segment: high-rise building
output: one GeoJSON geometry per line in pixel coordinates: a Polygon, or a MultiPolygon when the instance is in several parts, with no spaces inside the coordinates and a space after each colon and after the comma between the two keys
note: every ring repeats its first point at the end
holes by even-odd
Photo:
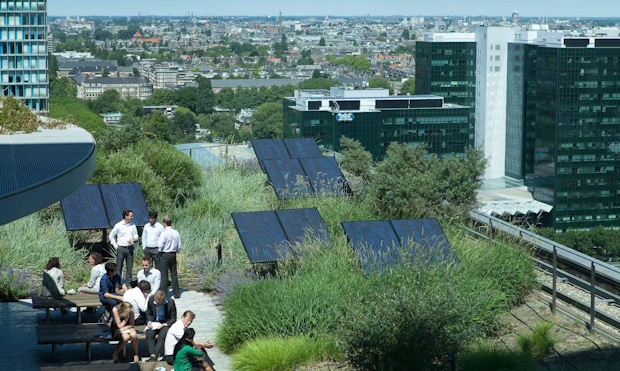
{"type": "Polygon", "coordinates": [[[535,199],[553,206],[552,226],[557,230],[578,229],[588,229],[597,226],[617,227],[620,219],[620,123],[620,37],[587,37],[571,38],[562,33],[539,32],[536,44],[525,45],[511,44],[511,69],[515,69],[513,82],[509,78],[509,98],[515,106],[514,115],[508,114],[508,134],[506,141],[507,146],[521,135],[523,153],[507,152],[507,174],[512,162],[521,164],[526,181],[535,199]],[[516,135],[520,127],[523,133],[516,135]],[[524,82],[519,86],[519,79],[524,82]]]}
{"type": "Polygon", "coordinates": [[[48,111],[49,85],[47,42],[47,1],[17,0],[0,0],[0,88],[3,96],[13,96],[22,101],[32,109],[44,112],[48,111]]]}
{"type": "Polygon", "coordinates": [[[476,77],[476,46],[473,33],[424,33],[424,40],[416,43],[415,57],[416,69],[415,93],[418,94],[443,96],[445,102],[474,107],[475,101],[476,77]]]}
{"type": "Polygon", "coordinates": [[[425,145],[429,153],[434,153],[441,157],[450,156],[465,157],[465,149],[473,147],[474,125],[471,113],[473,108],[454,104],[444,103],[443,97],[424,95],[390,96],[387,89],[354,90],[343,88],[331,88],[331,90],[296,91],[295,97],[283,98],[284,118],[284,137],[299,137],[314,138],[320,146],[330,150],[340,151],[340,137],[345,136],[359,141],[375,160],[380,160],[385,156],[388,145],[392,142],[405,143],[409,145],[425,145]]]}

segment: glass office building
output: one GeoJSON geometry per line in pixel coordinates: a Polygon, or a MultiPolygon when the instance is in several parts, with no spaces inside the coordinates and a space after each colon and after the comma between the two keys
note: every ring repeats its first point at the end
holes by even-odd
{"type": "MultiPolygon", "coordinates": [[[[415,94],[434,95],[443,97],[445,102],[474,107],[475,103],[476,81],[476,43],[459,41],[417,41],[415,55],[416,69],[415,94]]],[[[436,35],[425,35],[425,39],[432,36],[440,37],[436,35]]]]}
{"type": "Polygon", "coordinates": [[[326,91],[296,92],[295,97],[283,99],[284,111],[284,124],[283,129],[285,137],[303,137],[314,138],[321,147],[335,151],[340,151],[340,138],[344,136],[357,140],[372,154],[375,160],[380,160],[385,156],[388,145],[392,142],[405,143],[409,145],[426,145],[428,152],[443,156],[465,157],[465,149],[474,145],[474,125],[471,107],[444,103],[443,97],[433,96],[389,96],[386,89],[354,90],[332,88],[331,92],[326,91]]]}
{"type": "Polygon", "coordinates": [[[522,173],[528,183],[531,168],[531,179],[528,185],[535,199],[553,206],[552,226],[559,231],[571,229],[587,229],[597,226],[620,228],[620,38],[580,38],[558,37],[551,45],[547,38],[547,45],[510,45],[512,61],[509,80],[508,115],[507,147],[514,147],[507,159],[507,175],[517,177],[522,173]],[[514,174],[508,174],[509,163],[514,174]],[[516,143],[519,136],[523,143],[516,143]]]}
{"type": "Polygon", "coordinates": [[[22,101],[33,110],[48,112],[49,84],[47,43],[47,1],[13,0],[0,0],[0,88],[3,96],[12,96],[22,101]]]}

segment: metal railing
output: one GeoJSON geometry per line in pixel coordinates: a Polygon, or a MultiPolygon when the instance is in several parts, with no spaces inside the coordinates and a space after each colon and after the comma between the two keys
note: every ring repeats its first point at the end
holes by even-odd
{"type": "Polygon", "coordinates": [[[540,252],[550,258],[551,266],[533,257],[535,261],[547,271],[551,271],[552,279],[552,287],[541,282],[543,290],[549,292],[552,296],[551,309],[554,314],[557,310],[557,302],[558,296],[562,300],[585,312],[589,312],[590,318],[588,326],[591,333],[595,327],[595,319],[598,319],[620,330],[620,321],[617,319],[597,310],[595,306],[597,294],[607,302],[612,302],[620,306],[620,269],[612,265],[574,250],[568,247],[507,222],[472,210],[468,215],[475,223],[484,224],[487,229],[486,234],[472,229],[466,228],[469,232],[492,241],[498,232],[502,232],[534,247],[540,252]],[[570,282],[589,292],[590,296],[590,301],[589,305],[558,291],[557,286],[557,280],[570,282]],[[558,268],[558,259],[568,268],[579,271],[583,278],[590,278],[587,281],[558,268]],[[606,286],[618,291],[615,295],[597,283],[597,277],[599,282],[604,282],[606,286]]]}

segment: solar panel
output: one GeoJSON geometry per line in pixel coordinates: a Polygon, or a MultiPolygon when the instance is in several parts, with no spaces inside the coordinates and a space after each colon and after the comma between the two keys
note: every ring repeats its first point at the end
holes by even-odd
{"type": "Polygon", "coordinates": [[[361,263],[365,273],[369,273],[374,270],[381,270],[386,267],[395,265],[398,257],[394,250],[400,246],[398,238],[394,232],[389,221],[385,220],[379,221],[353,222],[341,222],[342,226],[347,238],[361,263]]]}
{"type": "Polygon", "coordinates": [[[342,172],[334,158],[322,158],[303,158],[299,160],[307,176],[309,181],[317,195],[331,196],[335,195],[348,194],[348,188],[346,185],[346,180],[342,172]]]}
{"type": "Polygon", "coordinates": [[[277,159],[291,159],[290,155],[282,139],[255,139],[251,141],[251,142],[258,161],[264,172],[263,162],[264,160],[277,159]]]}
{"type": "Polygon", "coordinates": [[[316,238],[328,245],[332,242],[331,238],[324,222],[319,212],[316,208],[310,208],[306,209],[277,210],[276,213],[287,237],[292,245],[303,242],[306,237],[316,238]]]}
{"type": "Polygon", "coordinates": [[[110,226],[113,226],[122,219],[122,211],[125,209],[132,209],[134,217],[133,221],[136,226],[144,226],[148,221],[148,211],[140,185],[137,183],[131,183],[129,184],[101,184],[100,187],[103,200],[107,210],[110,226]]]}
{"type": "Polygon", "coordinates": [[[433,262],[459,262],[444,232],[436,219],[431,219],[392,220],[391,223],[402,245],[406,249],[413,248],[412,253],[414,257],[419,256],[421,252],[428,255],[427,257],[433,262]]]}
{"type": "Polygon", "coordinates": [[[308,181],[304,171],[297,159],[281,159],[277,160],[265,160],[263,163],[265,172],[267,173],[268,177],[274,188],[278,199],[295,198],[305,196],[310,196],[314,194],[313,190],[308,181]]]}
{"type": "Polygon", "coordinates": [[[66,230],[70,231],[94,229],[104,229],[109,227],[109,223],[100,190],[98,185],[84,185],[68,196],[62,199],[61,203],[63,214],[65,221],[66,230]]]}
{"type": "Polygon", "coordinates": [[[291,252],[287,239],[274,211],[260,211],[256,212],[236,213],[231,214],[242,243],[251,263],[272,262],[280,260],[291,252]]]}
{"type": "Polygon", "coordinates": [[[284,142],[289,154],[290,154],[290,158],[319,158],[323,157],[321,152],[317,145],[315,140],[310,138],[286,138],[284,142]]]}

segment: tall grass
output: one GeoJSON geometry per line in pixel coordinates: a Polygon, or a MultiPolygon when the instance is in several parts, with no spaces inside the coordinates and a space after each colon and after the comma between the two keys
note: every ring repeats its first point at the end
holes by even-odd
{"type": "Polygon", "coordinates": [[[330,359],[334,359],[339,358],[341,354],[335,345],[331,342],[305,337],[297,337],[285,338],[275,337],[251,341],[245,344],[238,352],[233,355],[233,366],[235,370],[244,371],[261,371],[265,370],[280,371],[287,371],[292,369],[296,366],[304,365],[310,362],[315,362],[330,359]]]}
{"type": "Polygon", "coordinates": [[[487,341],[483,341],[475,344],[469,349],[458,356],[457,359],[458,369],[465,371],[492,371],[501,370],[524,371],[529,371],[538,369],[538,365],[532,357],[531,353],[505,348],[501,348],[487,341]]]}

